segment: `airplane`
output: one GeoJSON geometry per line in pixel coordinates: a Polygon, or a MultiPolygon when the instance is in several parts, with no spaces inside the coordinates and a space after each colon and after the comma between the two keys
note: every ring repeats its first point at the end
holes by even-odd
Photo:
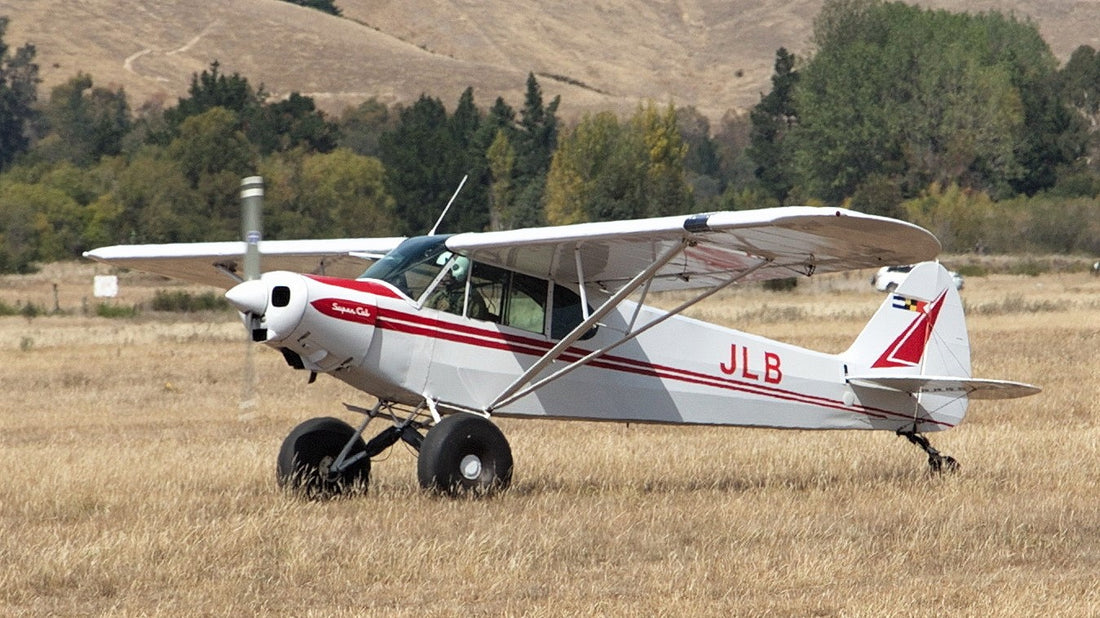
{"type": "MultiPolygon", "coordinates": [[[[316,497],[368,486],[372,459],[401,440],[417,451],[417,479],[422,488],[450,495],[484,495],[507,489],[513,476],[513,457],[509,443],[493,419],[508,417],[666,424],[892,431],[923,449],[931,471],[956,471],[959,462],[933,448],[925,434],[952,428],[963,420],[970,399],[1023,397],[1041,391],[1029,383],[973,378],[962,302],[949,273],[935,259],[941,243],[927,230],[903,221],[832,207],[786,207],[495,231],[386,238],[262,241],[257,215],[245,215],[244,241],[103,247],[84,253],[90,260],[226,288],[226,298],[241,314],[252,340],[278,350],[291,368],[308,373],[309,382],[326,373],[376,398],[373,407],[344,406],[363,417],[356,427],[332,416],[309,419],[296,426],[283,441],[276,463],[279,485],[316,497]],[[758,281],[895,265],[915,264],[910,273],[885,299],[849,348],[840,354],[822,353],[683,316],[684,310],[730,286],[758,281]],[[651,294],[672,290],[688,292],[687,300],[668,312],[643,304],[651,294]],[[363,434],[375,418],[388,424],[368,441],[363,434]]],[[[262,200],[262,179],[246,178],[241,200],[262,200]]]]}

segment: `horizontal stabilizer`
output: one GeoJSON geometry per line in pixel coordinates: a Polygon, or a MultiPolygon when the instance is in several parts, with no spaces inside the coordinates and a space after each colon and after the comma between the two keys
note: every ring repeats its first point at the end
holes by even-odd
{"type": "Polygon", "coordinates": [[[904,376],[885,376],[849,377],[848,382],[856,386],[882,388],[914,394],[923,393],[945,395],[955,394],[973,399],[1005,399],[1023,397],[1036,394],[1041,391],[1040,387],[1024,383],[1001,380],[966,378],[962,377],[916,375],[904,376]]]}

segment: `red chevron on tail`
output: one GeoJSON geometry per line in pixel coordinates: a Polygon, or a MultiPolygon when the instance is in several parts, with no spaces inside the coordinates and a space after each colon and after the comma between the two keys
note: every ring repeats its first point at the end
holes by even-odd
{"type": "Polygon", "coordinates": [[[873,368],[910,367],[919,365],[929,338],[934,328],[946,295],[944,290],[931,304],[896,295],[893,299],[893,308],[900,310],[918,312],[913,321],[886,349],[883,353],[871,366],[873,368]]]}

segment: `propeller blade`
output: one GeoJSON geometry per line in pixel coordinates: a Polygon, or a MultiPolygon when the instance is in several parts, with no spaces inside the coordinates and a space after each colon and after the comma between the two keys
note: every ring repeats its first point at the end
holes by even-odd
{"type": "Polygon", "coordinates": [[[242,235],[246,245],[243,267],[244,280],[249,281],[258,279],[261,273],[259,244],[262,239],[262,210],[264,193],[263,178],[259,176],[243,178],[241,185],[242,217],[242,235]]]}
{"type": "Polygon", "coordinates": [[[245,243],[245,253],[242,266],[244,282],[234,287],[226,293],[227,300],[244,314],[249,336],[246,346],[241,401],[242,421],[248,416],[242,412],[256,405],[256,374],[253,356],[253,342],[266,340],[266,331],[262,326],[262,319],[267,307],[268,292],[265,285],[260,281],[261,269],[259,245],[262,239],[262,209],[264,192],[262,176],[251,176],[243,179],[241,183],[242,220],[241,225],[243,239],[245,243]]]}

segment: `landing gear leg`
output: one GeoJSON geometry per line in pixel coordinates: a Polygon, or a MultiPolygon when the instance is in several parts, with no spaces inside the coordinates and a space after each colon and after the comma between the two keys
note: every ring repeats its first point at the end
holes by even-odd
{"type": "Polygon", "coordinates": [[[277,478],[280,486],[299,491],[309,498],[324,498],[336,495],[350,489],[366,490],[369,483],[371,460],[401,439],[418,451],[425,437],[419,431],[424,425],[416,420],[416,413],[403,419],[394,415],[388,402],[380,401],[372,410],[347,405],[349,410],[364,414],[363,422],[356,428],[338,419],[329,417],[311,419],[302,423],[293,430],[283,442],[277,462],[277,478]],[[377,416],[389,417],[395,423],[382,431],[368,442],[364,442],[362,435],[370,421],[377,416]]]}
{"type": "Polygon", "coordinates": [[[927,438],[914,430],[902,430],[898,429],[897,435],[904,436],[908,440],[922,449],[928,456],[928,462],[931,472],[936,473],[946,472],[955,473],[960,469],[960,465],[953,457],[942,454],[932,446],[927,438]]]}

